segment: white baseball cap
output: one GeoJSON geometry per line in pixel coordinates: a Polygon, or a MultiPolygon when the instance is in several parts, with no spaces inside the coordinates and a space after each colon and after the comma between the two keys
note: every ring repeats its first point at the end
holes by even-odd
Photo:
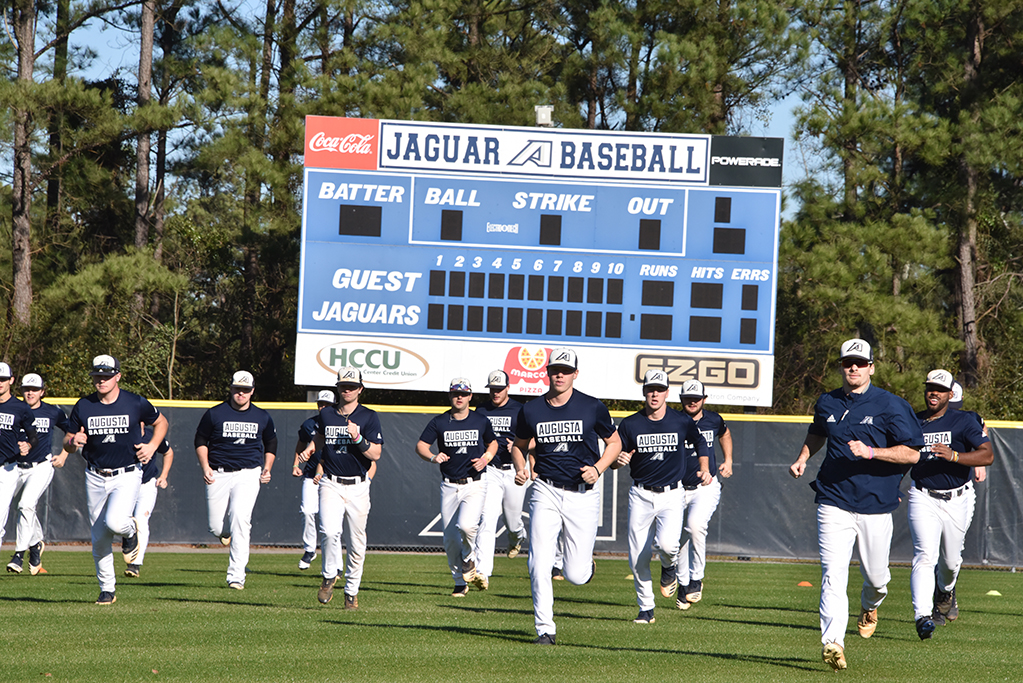
{"type": "Polygon", "coordinates": [[[451,380],[449,384],[449,392],[456,393],[472,393],[471,383],[468,379],[461,377],[456,377],[451,380]]]}
{"type": "Polygon", "coordinates": [[[645,374],[643,384],[644,388],[652,386],[658,386],[667,389],[669,385],[668,377],[667,373],[662,370],[650,369],[645,374]]]}
{"type": "Polygon", "coordinates": [[[926,378],[925,385],[933,385],[941,387],[946,391],[952,391],[955,383],[954,379],[951,373],[942,369],[930,371],[926,378]]]}
{"type": "Polygon", "coordinates": [[[337,384],[355,384],[362,385],[361,371],[353,367],[347,366],[339,369],[336,381],[337,384]]]}
{"type": "Polygon", "coordinates": [[[333,404],[335,401],[335,395],[333,390],[321,390],[317,397],[317,403],[320,403],[324,402],[333,404]]]}
{"type": "Polygon", "coordinates": [[[962,404],[964,396],[963,388],[958,382],[954,382],[952,386],[952,395],[950,399],[950,405],[958,403],[960,405],[962,404]]]}
{"type": "Polygon", "coordinates": [[[686,380],[683,384],[680,390],[680,398],[706,398],[705,389],[703,383],[698,380],[686,380]]]}
{"type": "Polygon", "coordinates": [[[89,375],[98,376],[112,376],[120,373],[120,365],[117,359],[109,355],[104,354],[95,357],[92,362],[92,368],[89,375]]]}
{"type": "Polygon", "coordinates": [[[839,361],[849,358],[858,358],[873,363],[873,356],[870,344],[861,339],[850,339],[842,344],[839,361]]]}
{"type": "Polygon", "coordinates": [[[29,373],[24,376],[21,382],[21,389],[43,389],[45,386],[42,378],[39,374],[33,373],[29,373]]]}
{"type": "Polygon", "coordinates": [[[247,371],[238,371],[233,374],[231,387],[247,388],[251,389],[254,388],[254,379],[252,374],[247,371]]]}
{"type": "Polygon", "coordinates": [[[578,362],[576,352],[570,348],[564,347],[554,348],[549,357],[547,363],[547,367],[557,366],[568,367],[574,370],[578,369],[578,362]]]}
{"type": "Polygon", "coordinates": [[[509,386],[509,379],[507,374],[502,370],[494,370],[489,375],[486,387],[491,388],[503,388],[509,386]]]}
{"type": "Polygon", "coordinates": [[[0,362],[0,378],[5,379],[11,378],[13,375],[9,364],[4,362],[0,362]]]}

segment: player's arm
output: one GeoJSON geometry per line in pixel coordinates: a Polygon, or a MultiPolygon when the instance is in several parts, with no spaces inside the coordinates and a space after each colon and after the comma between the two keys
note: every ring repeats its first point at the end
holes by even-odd
{"type": "Polygon", "coordinates": [[[278,449],[278,439],[272,418],[268,418],[267,423],[262,432],[262,438],[264,453],[264,459],[262,468],[259,479],[261,484],[269,483],[271,479],[271,471],[276,458],[276,452],[278,449]]]}
{"type": "Polygon", "coordinates": [[[955,451],[949,446],[945,444],[937,444],[932,446],[931,449],[936,456],[951,462],[957,463],[969,467],[984,467],[993,464],[993,451],[990,442],[985,442],[975,450],[968,452],[961,452],[955,451]]]}
{"type": "Polygon", "coordinates": [[[431,451],[430,443],[420,440],[416,444],[415,450],[417,455],[425,461],[432,463],[441,463],[446,461],[449,459],[447,455],[442,452],[435,454],[431,451]]]}
{"type": "Polygon", "coordinates": [[[292,473],[294,477],[301,477],[303,473],[301,463],[308,461],[309,456],[306,452],[307,447],[312,444],[309,442],[304,442],[300,437],[295,446],[295,454],[292,473]]]}
{"type": "MultiPolygon", "coordinates": [[[[208,446],[204,442],[195,444],[195,450],[200,467],[203,474],[203,479],[206,484],[211,484],[215,482],[212,469],[209,464],[209,455],[208,446]]],[[[198,442],[199,436],[196,437],[198,442]]]]}
{"type": "Polygon", "coordinates": [[[529,480],[531,468],[527,471],[525,453],[529,452],[531,439],[516,437],[513,442],[510,452],[514,468],[516,473],[514,480],[517,485],[523,485],[529,480]]]}
{"type": "Polygon", "coordinates": [[[826,436],[808,432],[796,461],[790,467],[790,473],[792,477],[798,479],[804,474],[807,461],[828,441],[826,436]]]}
{"type": "Polygon", "coordinates": [[[919,450],[902,444],[884,448],[870,446],[858,440],[848,441],[849,449],[855,457],[866,459],[875,459],[885,462],[904,465],[911,465],[919,462],[919,450]]]}
{"type": "Polygon", "coordinates": [[[701,485],[705,486],[710,484],[713,480],[713,476],[710,471],[709,458],[708,456],[698,456],[698,475],[701,481],[701,485]]]}
{"type": "Polygon", "coordinates": [[[733,448],[733,442],[730,430],[726,427],[723,433],[718,436],[718,441],[721,447],[723,456],[723,462],[718,466],[719,474],[726,479],[732,476],[733,448]]]}
{"type": "Polygon", "coordinates": [[[620,437],[617,430],[608,437],[603,439],[605,446],[604,452],[594,465],[581,468],[581,475],[584,482],[588,484],[594,484],[619,456],[622,446],[620,437]]]}
{"type": "Polygon", "coordinates": [[[174,458],[174,449],[168,446],[167,451],[162,454],[162,463],[161,472],[156,481],[157,486],[162,489],[166,489],[168,482],[168,476],[172,466],[174,458]]]}
{"type": "Polygon", "coordinates": [[[375,478],[377,470],[377,461],[372,461],[367,471],[367,477],[371,482],[375,478]]]}
{"type": "Polygon", "coordinates": [[[496,438],[487,443],[487,447],[485,453],[473,461],[473,468],[478,472],[483,471],[496,455],[499,444],[496,438]]]}

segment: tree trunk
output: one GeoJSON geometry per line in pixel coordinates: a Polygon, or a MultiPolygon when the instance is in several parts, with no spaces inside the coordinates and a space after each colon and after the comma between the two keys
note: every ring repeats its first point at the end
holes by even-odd
{"type": "MultiPolygon", "coordinates": [[[[58,0],[56,7],[56,40],[54,50],[53,80],[57,83],[65,83],[67,73],[69,20],[69,0],[58,0]]],[[[61,213],[63,172],[54,168],[47,181],[47,224],[51,234],[56,233],[59,228],[61,213]]],[[[49,125],[49,146],[52,159],[57,159],[61,157],[63,149],[61,130],[64,120],[63,112],[59,108],[51,114],[49,125]]]]}
{"type": "MultiPolygon", "coordinates": [[[[135,193],[135,245],[139,250],[148,246],[150,222],[149,160],[151,145],[151,135],[147,131],[138,135],[137,146],[136,180],[135,193]]],[[[152,86],[152,69],[155,11],[155,0],[146,0],[142,3],[141,24],[141,39],[138,81],[137,104],[139,110],[144,109],[150,102],[152,86]]]]}
{"type": "MultiPolygon", "coordinates": [[[[31,323],[32,282],[31,271],[31,180],[32,168],[30,135],[32,122],[27,102],[27,93],[23,93],[14,109],[14,162],[12,188],[12,231],[13,287],[9,316],[12,321],[25,325],[31,323]]],[[[13,10],[14,37],[17,44],[18,66],[18,85],[26,89],[32,85],[35,59],[34,46],[36,18],[34,0],[15,0],[13,10]]]]}

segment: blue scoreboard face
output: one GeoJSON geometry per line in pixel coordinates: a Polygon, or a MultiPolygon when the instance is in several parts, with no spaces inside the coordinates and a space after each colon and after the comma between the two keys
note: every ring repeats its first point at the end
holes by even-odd
{"type": "Polygon", "coordinates": [[[445,391],[451,377],[468,377],[482,393],[488,372],[500,368],[509,374],[513,394],[539,394],[546,390],[545,362],[553,347],[573,347],[581,360],[577,388],[603,398],[640,399],[643,374],[649,369],[665,369],[674,387],[691,378],[704,381],[711,403],[770,406],[781,169],[781,140],[469,126],[312,117],[307,120],[303,241],[295,383],[330,386],[339,366],[359,366],[367,386],[445,391]]]}

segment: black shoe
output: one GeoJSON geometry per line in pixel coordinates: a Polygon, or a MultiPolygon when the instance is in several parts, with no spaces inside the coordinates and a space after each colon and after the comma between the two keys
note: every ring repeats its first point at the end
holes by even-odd
{"type": "Polygon", "coordinates": [[[45,543],[41,541],[36,544],[29,547],[29,567],[31,575],[37,575],[42,568],[41,563],[41,555],[45,547],[45,543]]]}
{"type": "Polygon", "coordinates": [[[660,589],[663,596],[668,597],[675,595],[678,585],[676,570],[675,566],[666,567],[662,566],[661,568],[660,589]]]}
{"type": "Polygon", "coordinates": [[[698,603],[702,598],[702,580],[691,581],[685,589],[685,596],[687,601],[691,603],[698,603]]]}
{"type": "Polygon", "coordinates": [[[95,604],[100,605],[108,605],[112,604],[116,601],[116,597],[114,592],[101,591],[101,592],[95,604]]]}
{"type": "Polygon", "coordinates": [[[20,574],[23,570],[23,552],[15,552],[6,567],[8,572],[20,574]]]}
{"type": "Polygon", "coordinates": [[[452,597],[466,597],[468,592],[468,585],[456,585],[453,590],[452,597]]]}
{"type": "Polygon", "coordinates": [[[555,634],[540,634],[533,642],[534,644],[543,645],[555,645],[555,634]]]}
{"type": "Polygon", "coordinates": [[[134,529],[134,533],[130,536],[126,536],[122,537],[122,552],[123,558],[126,564],[134,564],[138,557],[140,549],[140,545],[138,539],[138,522],[133,516],[131,519],[134,529]]]}
{"type": "Polygon", "coordinates": [[[655,623],[654,612],[651,608],[651,610],[641,610],[638,615],[638,616],[634,621],[634,623],[641,624],[650,624],[655,623]]]}
{"type": "Polygon", "coordinates": [[[309,568],[316,557],[315,551],[306,551],[298,562],[298,568],[301,570],[305,570],[309,568]]]}
{"type": "Polygon", "coordinates": [[[136,564],[128,564],[124,571],[124,576],[132,578],[138,578],[140,575],[140,565],[136,564]]]}
{"type": "Polygon", "coordinates": [[[593,579],[595,575],[595,569],[596,569],[594,560],[591,560],[591,573],[589,577],[584,584],[584,585],[590,583],[593,579]]]}
{"type": "Polygon", "coordinates": [[[561,568],[555,566],[552,568],[551,575],[552,579],[557,580],[564,580],[564,577],[561,568]]]}
{"type": "Polygon", "coordinates": [[[936,627],[934,621],[929,617],[922,617],[917,619],[915,623],[917,633],[921,640],[930,639],[936,627]]]}

